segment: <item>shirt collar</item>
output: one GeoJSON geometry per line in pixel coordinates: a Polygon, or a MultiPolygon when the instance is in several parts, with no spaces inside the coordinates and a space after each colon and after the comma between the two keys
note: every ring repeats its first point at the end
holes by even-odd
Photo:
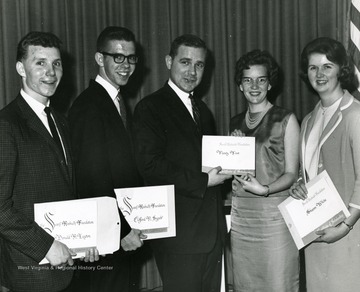
{"type": "Polygon", "coordinates": [[[49,106],[50,102],[48,99],[46,106],[32,97],[28,94],[22,89],[21,89],[20,93],[25,100],[32,109],[38,116],[42,114],[43,114],[45,107],[49,106]]]}
{"type": "Polygon", "coordinates": [[[112,99],[114,100],[117,96],[120,91],[120,87],[119,89],[116,88],[101,76],[99,75],[97,75],[95,81],[102,85],[112,99]]]}
{"type": "Polygon", "coordinates": [[[175,92],[179,97],[181,100],[186,101],[188,100],[190,94],[194,93],[193,92],[189,93],[182,91],[170,78],[168,82],[169,85],[175,92]]]}

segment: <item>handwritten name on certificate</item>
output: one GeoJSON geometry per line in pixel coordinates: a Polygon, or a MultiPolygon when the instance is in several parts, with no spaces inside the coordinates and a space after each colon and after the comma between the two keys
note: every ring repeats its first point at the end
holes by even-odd
{"type": "Polygon", "coordinates": [[[245,174],[249,173],[255,176],[255,137],[220,136],[208,136],[204,135],[202,141],[202,171],[207,172],[211,169],[218,166],[222,167],[221,173],[237,175],[238,174],[245,174]]]}
{"type": "Polygon", "coordinates": [[[34,204],[34,216],[35,222],[57,240],[65,244],[76,252],[81,252],[86,250],[87,248],[96,246],[97,240],[97,201],[87,201],[75,200],[73,201],[65,201],[46,203],[34,204]]]}
{"type": "Polygon", "coordinates": [[[315,232],[331,226],[335,226],[341,222],[346,218],[350,216],[349,212],[341,198],[326,170],[325,170],[305,185],[308,191],[307,200],[297,200],[291,197],[282,202],[278,207],[299,250],[300,249],[310,243],[318,237],[320,237],[315,232]]]}
{"type": "Polygon", "coordinates": [[[175,220],[175,212],[174,189],[174,185],[166,185],[164,186],[156,186],[132,188],[115,189],[118,205],[121,211],[131,227],[134,229],[138,229],[147,235],[147,239],[161,238],[166,237],[172,237],[176,235],[175,220]]]}

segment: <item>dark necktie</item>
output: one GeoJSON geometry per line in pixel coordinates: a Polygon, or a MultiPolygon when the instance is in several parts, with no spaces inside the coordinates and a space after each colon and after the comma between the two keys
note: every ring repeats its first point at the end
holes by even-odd
{"type": "Polygon", "coordinates": [[[121,118],[123,122],[125,128],[127,128],[127,120],[125,104],[124,99],[120,93],[120,91],[117,96],[117,98],[119,105],[120,112],[121,118]]]}
{"type": "Polygon", "coordinates": [[[52,136],[55,142],[58,146],[62,154],[63,158],[65,158],[64,155],[62,144],[56,128],[55,123],[52,117],[51,116],[51,111],[50,107],[45,107],[44,111],[45,111],[50,129],[52,136]]]}
{"type": "Polygon", "coordinates": [[[200,112],[195,100],[192,94],[190,94],[189,97],[191,101],[193,114],[193,117],[197,127],[198,133],[201,134],[201,125],[200,112]]]}

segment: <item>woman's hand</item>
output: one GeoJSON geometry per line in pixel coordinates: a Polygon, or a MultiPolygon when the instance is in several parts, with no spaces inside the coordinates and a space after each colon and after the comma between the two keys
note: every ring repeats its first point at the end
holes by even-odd
{"type": "Polygon", "coordinates": [[[234,131],[230,133],[230,136],[235,136],[244,137],[245,135],[241,130],[237,129],[234,130],[234,131]]]}
{"type": "Polygon", "coordinates": [[[350,232],[350,229],[344,224],[340,224],[334,227],[329,227],[322,230],[316,232],[317,235],[321,235],[314,241],[317,242],[322,242],[331,243],[335,242],[339,240],[345,236],[350,232]]]}
{"type": "Polygon", "coordinates": [[[259,183],[256,178],[252,175],[250,174],[246,174],[248,175],[238,175],[234,176],[235,180],[237,180],[242,185],[243,189],[256,195],[260,196],[264,196],[268,194],[268,187],[266,187],[259,183]]]}
{"type": "Polygon", "coordinates": [[[308,192],[306,187],[303,181],[301,180],[297,182],[296,182],[290,187],[289,192],[290,196],[291,196],[296,199],[299,199],[304,200],[307,198],[307,194],[308,192]]]}

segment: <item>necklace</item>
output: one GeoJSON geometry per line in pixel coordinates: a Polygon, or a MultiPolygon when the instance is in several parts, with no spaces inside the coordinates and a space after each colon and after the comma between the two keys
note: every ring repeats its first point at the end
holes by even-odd
{"type": "Polygon", "coordinates": [[[322,111],[322,115],[325,115],[326,111],[330,108],[330,106],[328,107],[324,107],[321,105],[320,104],[320,108],[322,111]]]}
{"type": "Polygon", "coordinates": [[[258,125],[261,121],[265,115],[273,105],[269,102],[265,108],[262,112],[254,113],[250,113],[249,111],[249,107],[248,109],[245,116],[245,120],[246,124],[249,129],[253,129],[258,126],[258,125]]]}

